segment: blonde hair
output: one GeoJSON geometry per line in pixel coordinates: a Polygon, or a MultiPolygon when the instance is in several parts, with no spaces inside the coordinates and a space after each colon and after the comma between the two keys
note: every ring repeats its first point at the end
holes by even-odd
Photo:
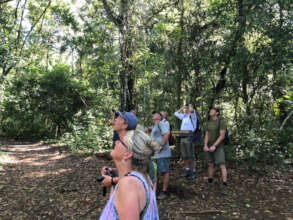
{"type": "Polygon", "coordinates": [[[154,151],[158,151],[159,147],[157,143],[154,139],[152,139],[146,134],[143,131],[139,130],[129,130],[126,135],[125,138],[126,144],[128,148],[128,152],[129,151],[133,153],[132,162],[132,167],[138,171],[145,172],[147,171],[149,163],[151,157],[154,153],[154,151]]]}

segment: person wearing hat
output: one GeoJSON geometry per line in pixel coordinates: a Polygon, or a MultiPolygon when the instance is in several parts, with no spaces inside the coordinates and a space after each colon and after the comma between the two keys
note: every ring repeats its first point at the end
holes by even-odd
{"type": "Polygon", "coordinates": [[[162,192],[159,194],[158,199],[164,199],[167,197],[167,193],[170,176],[169,169],[169,159],[171,156],[171,151],[170,149],[168,140],[170,129],[166,123],[162,121],[162,115],[158,112],[153,112],[152,117],[154,124],[152,128],[151,137],[155,139],[160,147],[159,151],[155,152],[155,156],[157,167],[158,174],[162,174],[163,180],[162,192]]]}
{"type": "MultiPolygon", "coordinates": [[[[114,119],[111,122],[114,132],[116,132],[117,133],[119,138],[115,140],[115,142],[120,139],[124,137],[129,130],[135,130],[137,126],[138,122],[137,116],[130,112],[125,112],[117,111],[116,110],[114,119]]],[[[106,174],[106,168],[108,168],[109,167],[104,166],[101,171],[101,174],[105,176],[103,181],[101,182],[104,187],[110,187],[114,185],[118,182],[118,177],[111,177],[107,175],[106,174]]],[[[117,171],[117,170],[113,168],[109,168],[109,169],[112,173],[117,174],[113,176],[118,176],[117,171]]]]}
{"type": "Polygon", "coordinates": [[[125,135],[115,142],[115,148],[112,150],[111,155],[119,174],[118,181],[109,199],[100,216],[100,220],[113,219],[140,219],[147,220],[151,219],[154,220],[159,219],[159,217],[155,193],[152,183],[147,173],[150,158],[159,147],[156,141],[151,139],[147,134],[140,130],[127,130],[125,135]]]}

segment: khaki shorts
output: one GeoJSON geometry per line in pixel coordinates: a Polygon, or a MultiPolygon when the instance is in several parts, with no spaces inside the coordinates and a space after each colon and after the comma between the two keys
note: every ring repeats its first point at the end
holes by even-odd
{"type": "Polygon", "coordinates": [[[183,160],[194,160],[195,158],[195,143],[193,143],[190,137],[188,137],[182,138],[181,136],[181,155],[183,160]]]}
{"type": "Polygon", "coordinates": [[[217,165],[220,164],[225,164],[225,153],[224,148],[223,146],[219,146],[219,148],[218,146],[214,152],[206,152],[207,159],[209,163],[213,163],[217,165]]]}

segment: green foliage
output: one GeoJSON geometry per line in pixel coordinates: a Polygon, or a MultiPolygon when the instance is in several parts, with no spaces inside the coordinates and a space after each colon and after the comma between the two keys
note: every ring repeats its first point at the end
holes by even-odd
{"type": "Polygon", "coordinates": [[[111,146],[111,128],[105,125],[111,114],[111,109],[118,109],[122,101],[121,91],[125,91],[125,87],[131,86],[129,97],[138,111],[138,116],[141,124],[148,126],[152,123],[150,113],[154,110],[167,110],[170,115],[169,119],[178,130],[180,122],[171,114],[186,102],[195,103],[202,122],[206,122],[208,109],[212,105],[222,108],[224,115],[228,120],[233,143],[226,149],[229,160],[249,160],[252,164],[257,162],[278,163],[288,157],[292,157],[293,130],[292,87],[292,4],[288,1],[238,1],[234,0],[192,1],[136,1],[124,6],[125,1],[109,2],[107,9],[101,1],[88,0],[85,4],[74,2],[67,4],[62,1],[56,1],[50,5],[43,1],[35,0],[28,0],[16,9],[14,5],[1,5],[0,10],[1,39],[0,46],[0,74],[3,80],[0,94],[2,133],[13,137],[32,136],[55,136],[57,132],[72,149],[78,151],[82,150],[97,151],[111,146]],[[65,60],[69,66],[57,64],[61,60],[65,60]],[[121,73],[128,77],[121,77],[121,73]]]}
{"type": "Polygon", "coordinates": [[[70,74],[69,69],[66,65],[61,64],[56,66],[50,71],[46,71],[37,67],[33,67],[19,77],[13,79],[5,91],[5,98],[3,102],[2,115],[2,129],[5,134],[12,137],[28,138],[36,135],[37,137],[59,135],[64,132],[70,130],[70,121],[72,121],[75,114],[84,110],[92,104],[93,98],[84,85],[76,80],[74,80],[70,74]]]}
{"type": "Polygon", "coordinates": [[[90,111],[85,114],[75,117],[74,124],[72,125],[73,129],[71,132],[68,132],[63,135],[60,140],[61,142],[66,144],[73,152],[96,152],[101,151],[112,148],[112,138],[113,134],[112,127],[108,125],[107,120],[108,119],[102,118],[90,111]],[[93,116],[95,115],[98,117],[93,116]]]}

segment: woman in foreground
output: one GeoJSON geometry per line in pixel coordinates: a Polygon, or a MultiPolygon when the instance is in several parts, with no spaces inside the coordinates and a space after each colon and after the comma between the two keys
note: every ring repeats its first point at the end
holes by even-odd
{"type": "MultiPolygon", "coordinates": [[[[159,218],[155,194],[151,181],[147,174],[147,170],[149,165],[149,161],[155,150],[159,150],[155,141],[150,139],[144,132],[137,130],[132,130],[127,132],[127,134],[123,139],[115,141],[115,148],[112,150],[111,155],[113,159],[119,175],[119,180],[104,209],[100,217],[100,220],[108,220],[112,219],[127,220],[136,220],[140,219],[147,220],[155,220],[159,218]]],[[[105,176],[105,167],[101,173],[105,176]]]]}

